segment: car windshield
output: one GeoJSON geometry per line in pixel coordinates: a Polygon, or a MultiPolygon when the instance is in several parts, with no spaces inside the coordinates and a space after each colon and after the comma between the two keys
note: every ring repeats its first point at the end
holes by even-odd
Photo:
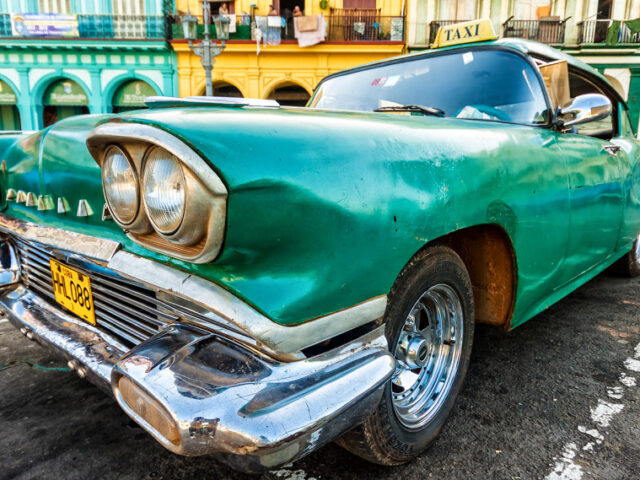
{"type": "Polygon", "coordinates": [[[541,84],[531,64],[515,53],[493,49],[470,49],[465,51],[453,51],[361,70],[330,78],[323,82],[310,103],[311,108],[372,111],[382,107],[413,105],[438,108],[444,112],[444,116],[528,124],[544,124],[547,120],[547,105],[541,84]]]}

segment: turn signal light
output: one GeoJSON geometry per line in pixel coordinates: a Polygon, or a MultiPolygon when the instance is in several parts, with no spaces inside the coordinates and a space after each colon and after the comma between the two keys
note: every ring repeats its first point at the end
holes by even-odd
{"type": "Polygon", "coordinates": [[[127,377],[122,376],[118,381],[118,389],[122,398],[129,408],[135,412],[140,417],[149,425],[170,442],[175,445],[179,446],[181,442],[178,428],[174,420],[164,408],[152,397],[127,377]]]}

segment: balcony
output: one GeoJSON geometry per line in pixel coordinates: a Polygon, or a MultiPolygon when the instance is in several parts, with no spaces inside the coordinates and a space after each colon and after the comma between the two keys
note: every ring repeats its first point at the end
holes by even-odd
{"type": "Polygon", "coordinates": [[[636,44],[640,43],[640,33],[638,32],[636,23],[622,21],[618,23],[610,19],[601,19],[597,20],[586,20],[577,24],[578,32],[578,44],[636,44]]]}
{"type": "Polygon", "coordinates": [[[560,20],[559,18],[549,17],[548,19],[532,20],[516,20],[512,18],[508,19],[503,25],[503,37],[509,37],[522,38],[536,41],[547,44],[564,44],[566,20],[560,20]]]}
{"type": "MultiPolygon", "coordinates": [[[[166,22],[164,16],[126,15],[77,15],[79,37],[63,37],[66,39],[108,39],[131,40],[160,40],[166,38],[166,22]]],[[[55,37],[45,36],[30,37],[13,35],[11,23],[11,15],[7,13],[0,13],[0,37],[25,38],[57,38],[55,37]]]]}
{"type": "MultiPolygon", "coordinates": [[[[336,12],[325,16],[327,27],[326,41],[338,43],[349,42],[404,42],[405,20],[403,16],[382,16],[374,12],[367,12],[363,9],[357,12],[351,12],[340,9],[340,13],[336,12]]],[[[255,27],[258,26],[262,31],[263,37],[268,43],[275,40],[295,42],[295,36],[293,18],[258,16],[246,16],[236,15],[235,31],[230,33],[230,40],[255,40],[255,27]],[[274,25],[278,22],[279,26],[274,25]]],[[[173,18],[171,30],[172,38],[178,40],[184,38],[182,27],[178,18],[173,18]]],[[[204,27],[202,17],[198,17],[198,36],[202,37],[204,27]]],[[[211,24],[209,28],[212,38],[216,38],[215,26],[211,24]]]]}

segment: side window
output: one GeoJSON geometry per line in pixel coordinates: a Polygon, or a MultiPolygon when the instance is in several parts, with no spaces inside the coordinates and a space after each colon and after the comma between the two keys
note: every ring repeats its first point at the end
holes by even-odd
{"type": "MultiPolygon", "coordinates": [[[[617,135],[617,101],[612,100],[612,115],[602,120],[587,123],[576,127],[573,133],[600,138],[606,140],[610,139],[617,135]]],[[[580,95],[591,93],[605,94],[604,92],[588,79],[570,71],[569,76],[570,95],[572,99],[580,95]]]]}

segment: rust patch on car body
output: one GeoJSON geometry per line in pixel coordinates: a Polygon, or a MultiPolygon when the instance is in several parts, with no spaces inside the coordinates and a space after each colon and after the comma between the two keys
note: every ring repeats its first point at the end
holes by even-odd
{"type": "Polygon", "coordinates": [[[445,237],[444,243],[454,250],[462,259],[469,273],[473,288],[475,307],[475,318],[477,322],[500,326],[509,329],[515,301],[516,275],[515,260],[512,245],[506,232],[499,227],[492,225],[483,225],[457,231],[445,237]]]}

